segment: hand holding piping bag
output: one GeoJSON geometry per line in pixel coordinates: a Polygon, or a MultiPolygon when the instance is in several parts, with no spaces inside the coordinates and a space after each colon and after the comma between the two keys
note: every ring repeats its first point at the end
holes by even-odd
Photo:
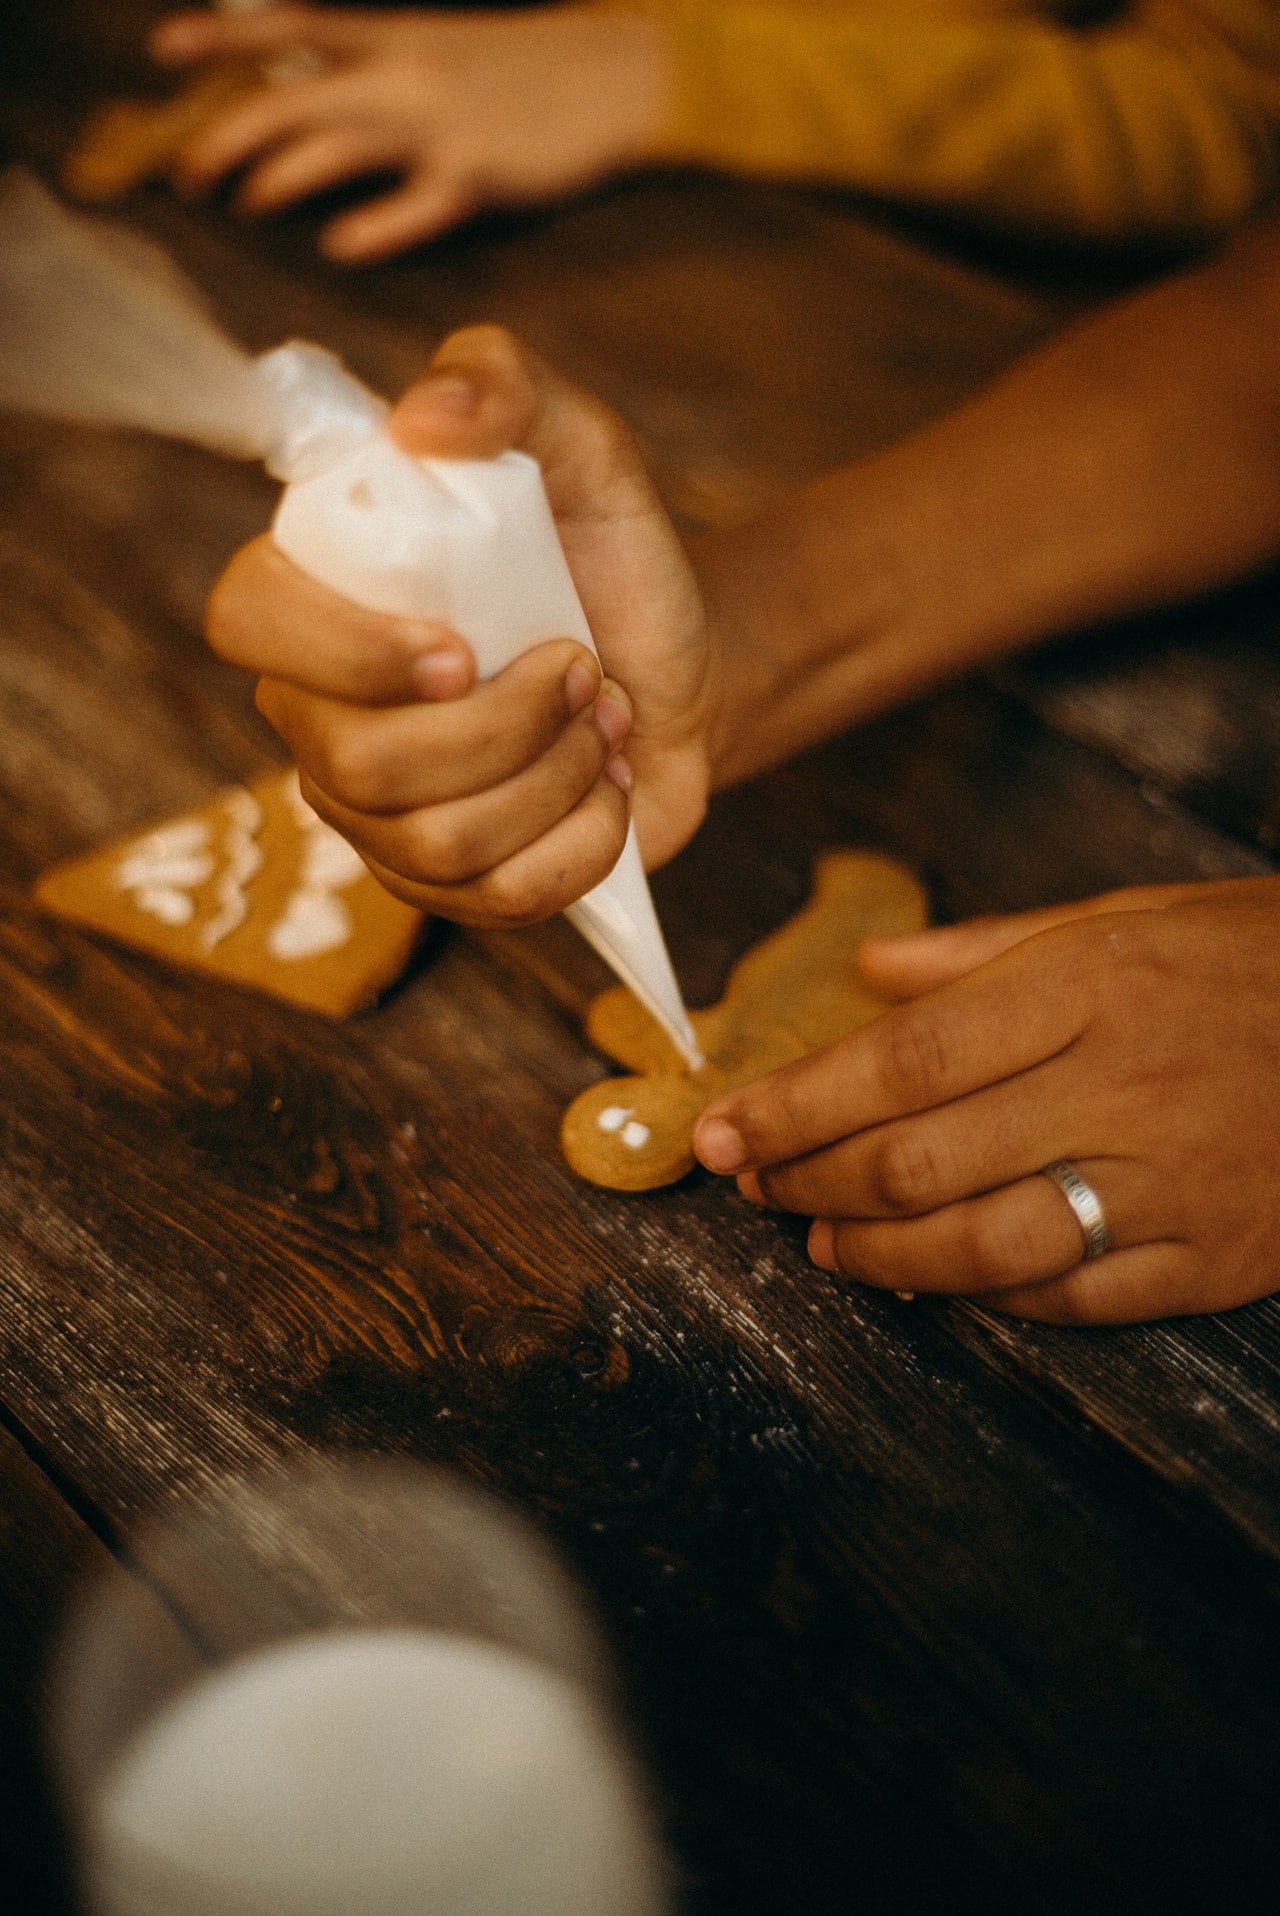
{"type": "Polygon", "coordinates": [[[392,414],[390,430],[404,451],[440,459],[488,458],[514,445],[538,459],[559,532],[604,667],[570,639],[538,646],[479,687],[468,647],[446,628],[368,611],[309,579],[265,537],[241,551],[216,588],[209,611],[210,641],[223,656],[262,675],[258,703],[298,758],[307,800],[355,845],[388,888],[427,911],[480,927],[527,923],[552,915],[593,887],[616,863],[626,834],[629,795],[645,865],[660,864],[688,840],[702,819],[710,783],[709,742],[717,676],[702,596],[628,431],[606,407],[557,376],[497,328],[477,328],[454,336],[392,414]]]}

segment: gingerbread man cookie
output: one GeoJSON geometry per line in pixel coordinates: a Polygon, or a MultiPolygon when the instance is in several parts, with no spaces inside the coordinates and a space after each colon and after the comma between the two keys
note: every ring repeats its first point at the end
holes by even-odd
{"type": "Polygon", "coordinates": [[[59,915],[107,934],[128,945],[236,980],[305,1006],[341,1016],[373,1001],[401,972],[425,922],[420,912],[392,896],[373,878],[354,849],[301,799],[296,771],[288,771],[219,793],[207,806],[50,871],[35,888],[38,902],[59,915]]]}
{"type": "Polygon", "coordinates": [[[834,1040],[878,1015],[887,1005],[864,985],[856,967],[857,946],[868,936],[910,932],[927,924],[927,906],[921,887],[905,867],[876,855],[838,851],[819,860],[811,900],[799,914],[749,952],[734,969],[720,1003],[691,1017],[706,1062],[692,1073],[661,1029],[631,994],[620,987],[605,992],[590,1006],[585,1027],[594,1045],[638,1075],[605,1081],[583,1092],[566,1111],[561,1128],[562,1147],[571,1168],[593,1183],[617,1190],[644,1191],[672,1183],[694,1167],[691,1132],[701,1111],[720,1095],[834,1040]]]}

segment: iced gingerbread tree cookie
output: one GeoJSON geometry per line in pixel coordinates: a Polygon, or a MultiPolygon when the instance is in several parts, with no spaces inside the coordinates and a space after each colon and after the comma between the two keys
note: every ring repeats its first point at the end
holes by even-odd
{"type": "Polygon", "coordinates": [[[402,971],[425,922],[421,913],[386,892],[345,839],[323,822],[300,795],[296,771],[288,771],[222,791],[204,807],[53,869],[36,885],[37,902],[55,913],[149,953],[221,975],[299,1004],[341,1017],[373,1001],[402,971]]]}

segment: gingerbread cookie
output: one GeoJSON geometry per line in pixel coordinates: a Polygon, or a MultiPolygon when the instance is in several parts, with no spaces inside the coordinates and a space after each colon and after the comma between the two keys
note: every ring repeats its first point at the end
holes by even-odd
{"type": "Polygon", "coordinates": [[[92,116],[62,167],[62,184],[70,195],[87,204],[107,204],[152,179],[168,174],[184,146],[230,107],[265,85],[264,71],[258,63],[225,63],[205,70],[165,101],[117,101],[107,103],[92,116]]]}
{"type": "Polygon", "coordinates": [[[36,886],[36,899],[49,910],[147,952],[222,975],[299,1004],[338,1016],[372,1002],[401,972],[424,924],[423,914],[392,896],[373,878],[354,849],[301,799],[296,772],[289,771],[221,792],[206,807],[51,870],[36,886]]]}
{"type": "Polygon", "coordinates": [[[639,1075],[603,1082],[582,1093],[566,1111],[561,1128],[562,1147],[571,1168],[593,1183],[617,1190],[644,1191],[674,1182],[694,1166],[691,1131],[702,1110],[719,1096],[815,1049],[872,1020],[887,1005],[861,981],[855,960],[863,938],[917,930],[927,923],[927,904],[917,880],[901,865],[871,854],[839,851],[819,860],[811,900],[798,915],[748,953],[735,968],[720,1003],[691,1017],[706,1063],[692,1073],[659,1027],[629,991],[615,987],[594,1000],[587,1015],[586,1032],[597,1047],[639,1075]]]}

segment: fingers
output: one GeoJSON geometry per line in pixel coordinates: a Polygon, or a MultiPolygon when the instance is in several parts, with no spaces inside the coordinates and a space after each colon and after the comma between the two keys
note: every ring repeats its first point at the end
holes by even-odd
{"type": "Polygon", "coordinates": [[[372,859],[417,884],[456,885],[476,878],[548,833],[584,798],[604,772],[609,749],[588,717],[567,728],[536,764],[499,785],[457,800],[438,803],[393,816],[357,812],[339,804],[321,790],[316,806],[333,826],[372,859]]]}
{"type": "Polygon", "coordinates": [[[591,656],[573,642],[561,640],[526,654],[466,699],[378,708],[356,707],[271,680],[262,681],[258,705],[328,800],[352,814],[390,816],[459,799],[494,788],[515,796],[506,783],[540,761],[553,772],[558,762],[545,756],[561,744],[584,769],[577,786],[552,816],[568,808],[615,753],[629,726],[629,707],[621,689],[607,684],[597,699],[600,672],[591,656]]]}
{"type": "Polygon", "coordinates": [[[912,998],[939,987],[993,959],[1032,936],[1078,919],[1109,913],[1163,908],[1198,895],[1205,887],[1198,885],[1131,888],[1070,904],[1025,913],[983,917],[959,924],[899,936],[867,939],[859,949],[859,967],[870,986],[891,998],[912,998]]]}
{"type": "MultiPolygon", "coordinates": [[[[320,585],[297,567],[264,534],[237,553],[214,589],[207,611],[207,634],[212,647],[227,661],[334,699],[375,706],[460,697],[475,683],[475,665],[469,647],[449,629],[433,621],[405,619],[370,611],[320,585]]],[[[576,647],[572,658],[590,660],[584,648],[576,647]]],[[[597,671],[593,659],[585,669],[597,671]]]]}
{"type": "Polygon", "coordinates": [[[1088,1026],[1093,1008],[1070,952],[1042,947],[1030,990],[1021,976],[1022,954],[1015,951],[918,1001],[896,1007],[846,1038],[712,1104],[694,1129],[694,1146],[701,1161],[714,1172],[733,1173],[803,1156],[870,1127],[964,1097],[1058,1055],[1088,1026]]]}
{"type": "Polygon", "coordinates": [[[253,160],[256,155],[294,139],[306,139],[322,133],[355,133],[361,140],[360,152],[375,154],[375,162],[362,157],[354,171],[368,170],[370,163],[391,164],[404,149],[401,141],[380,125],[376,96],[367,77],[352,71],[262,88],[221,114],[183,149],[174,172],[181,188],[197,194],[253,160]]]}
{"type": "Polygon", "coordinates": [[[395,157],[375,140],[349,129],[332,129],[297,138],[255,167],[240,189],[237,202],[242,211],[255,214],[270,214],[354,177],[376,170],[383,162],[395,157]]]}
{"type": "MultiPolygon", "coordinates": [[[[1037,1286],[1071,1272],[1081,1263],[1084,1245],[1080,1225],[1056,1185],[1041,1175],[1032,1175],[963,1202],[946,1205],[924,1217],[888,1222],[825,1217],[811,1228],[810,1254],[820,1266],[879,1288],[972,1295],[1037,1286]]],[[[1102,1198],[1114,1244],[1119,1248],[1140,1245],[1151,1228],[1153,1209],[1149,1179],[1134,1161],[1113,1158],[1079,1160],[1079,1169],[1102,1198]]]]}
{"type": "Polygon", "coordinates": [[[920,1220],[885,1224],[819,1220],[810,1228],[809,1253],[818,1266],[879,1288],[966,1295],[997,1312],[1061,1324],[1098,1325],[1194,1314],[1233,1300],[1216,1298],[1207,1282],[1202,1258],[1190,1243],[1165,1237],[1150,1240],[1151,1194],[1138,1167],[1125,1159],[1082,1160],[1079,1169],[1102,1195],[1115,1248],[1100,1258],[1082,1262],[1082,1235],[1074,1217],[1049,1179],[1034,1177],[920,1220]]]}
{"type": "Polygon", "coordinates": [[[1077,1267],[1066,1274],[1039,1285],[1004,1289],[977,1298],[986,1308],[1048,1323],[1083,1325],[1114,1324],[1201,1313],[1220,1306],[1206,1286],[1203,1261],[1189,1245],[1161,1240],[1122,1250],[1077,1267]]]}
{"type": "Polygon", "coordinates": [[[1073,1155],[1080,1137],[1095,1129],[1104,1116],[1102,1099],[1080,1091],[1070,1050],[1036,1070],[1032,1090],[1020,1075],[933,1108],[857,1132],[815,1152],[750,1172],[750,1193],[771,1206],[818,1216],[869,1219],[918,1217],[1039,1171],[1048,1161],[1073,1155]]]}
{"type": "Polygon", "coordinates": [[[319,245],[326,256],[341,262],[374,261],[418,245],[468,218],[479,207],[479,195],[456,180],[422,172],[412,175],[403,186],[331,222],[321,233],[319,245]]]}
{"type": "Polygon", "coordinates": [[[268,56],[300,47],[343,57],[358,52],[373,38],[376,16],[335,9],[275,4],[253,12],[237,14],[196,11],[175,14],[160,22],[148,42],[152,58],[163,64],[182,65],[211,58],[268,56]]]}
{"type": "MultiPolygon", "coordinates": [[[[602,775],[568,815],[530,845],[472,879],[452,884],[435,884],[416,880],[366,854],[366,863],[389,891],[424,910],[476,927],[498,929],[526,926],[563,910],[604,879],[616,863],[625,842],[628,820],[627,801],[617,783],[602,775]]],[[[332,815],[321,794],[315,793],[303,778],[303,794],[324,817],[332,815]]]]}

